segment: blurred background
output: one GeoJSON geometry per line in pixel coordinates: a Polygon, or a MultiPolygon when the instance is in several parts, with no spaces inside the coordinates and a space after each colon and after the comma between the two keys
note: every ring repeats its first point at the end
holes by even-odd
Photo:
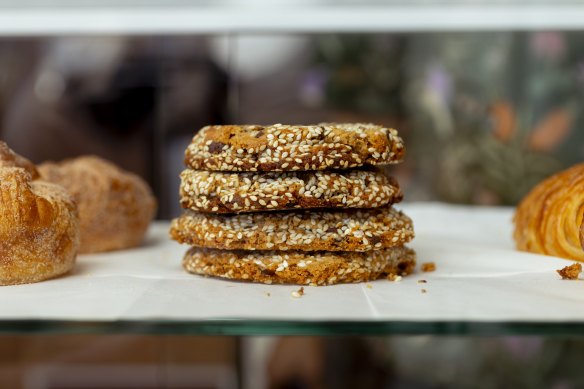
{"type": "Polygon", "coordinates": [[[211,36],[1,38],[0,43],[0,136],[18,152],[37,162],[63,159],[83,154],[98,154],[148,179],[160,201],[159,218],[167,219],[178,214],[177,187],[185,147],[198,129],[207,124],[244,123],[271,124],[275,123],[372,122],[397,128],[407,141],[408,161],[391,170],[405,189],[406,201],[435,200],[468,204],[515,205],[535,183],[554,172],[582,160],[584,153],[583,113],[580,108],[584,102],[584,33],[569,31],[518,32],[246,34],[211,36]]]}
{"type": "MultiPolygon", "coordinates": [[[[583,160],[584,46],[584,3],[579,1],[336,1],[135,1],[0,1],[0,138],[34,163],[96,153],[147,179],[160,202],[158,219],[169,219],[179,213],[177,194],[184,149],[197,130],[207,124],[268,123],[371,122],[398,128],[408,147],[407,162],[389,170],[403,186],[407,201],[441,201],[466,204],[514,205],[538,182],[550,174],[583,160]]],[[[354,388],[531,387],[575,388],[584,386],[580,363],[584,354],[582,339],[527,337],[464,337],[262,338],[120,335],[0,335],[0,388],[354,388]]]]}

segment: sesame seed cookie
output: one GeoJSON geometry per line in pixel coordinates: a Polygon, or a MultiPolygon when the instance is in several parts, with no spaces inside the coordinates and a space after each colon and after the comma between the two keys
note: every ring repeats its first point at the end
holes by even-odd
{"type": "Polygon", "coordinates": [[[367,165],[381,165],[401,162],[405,154],[405,147],[396,130],[372,124],[325,124],[306,126],[297,126],[277,124],[270,126],[244,125],[207,126],[200,130],[185,151],[185,164],[196,170],[229,171],[301,171],[350,168],[367,165]]]}
{"type": "Polygon", "coordinates": [[[188,211],[171,223],[170,235],[175,240],[192,246],[233,250],[237,249],[250,250],[265,250],[276,249],[280,250],[325,251],[366,251],[402,245],[413,239],[414,233],[411,219],[401,212],[389,207],[367,210],[273,212],[221,215],[188,211]]]}
{"type": "Polygon", "coordinates": [[[414,251],[406,247],[396,247],[368,252],[315,252],[293,251],[286,252],[276,251],[235,251],[191,248],[185,255],[183,262],[183,266],[189,273],[270,284],[274,283],[310,285],[315,286],[342,283],[351,283],[368,281],[392,275],[407,275],[413,271],[416,261],[416,256],[414,251]]]}
{"type": "Polygon", "coordinates": [[[202,212],[232,213],[293,209],[324,208],[374,208],[399,202],[404,198],[396,181],[379,170],[361,170],[335,171],[240,173],[212,172],[187,169],[181,173],[180,200],[183,207],[202,212]]]}

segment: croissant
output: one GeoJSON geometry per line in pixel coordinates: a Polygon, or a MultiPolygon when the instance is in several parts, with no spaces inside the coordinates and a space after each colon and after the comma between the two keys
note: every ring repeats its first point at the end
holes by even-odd
{"type": "MultiPolygon", "coordinates": [[[[9,285],[35,282],[55,277],[68,272],[73,268],[79,244],[79,237],[77,207],[72,198],[59,186],[40,181],[32,181],[32,175],[23,167],[8,167],[3,162],[0,166],[0,285],[9,285]]],[[[13,159],[14,164],[19,164],[13,159]]]]}
{"type": "Polygon", "coordinates": [[[80,253],[91,253],[115,250],[138,246],[142,241],[156,210],[156,201],[149,187],[140,177],[119,168],[113,164],[100,158],[92,156],[87,156],[56,163],[47,162],[38,166],[42,179],[61,185],[70,193],[78,205],[79,209],[81,242],[80,253]]]}
{"type": "Polygon", "coordinates": [[[539,184],[522,200],[517,209],[514,219],[515,226],[514,237],[518,249],[536,253],[584,261],[584,162],[548,178],[539,184]]]}

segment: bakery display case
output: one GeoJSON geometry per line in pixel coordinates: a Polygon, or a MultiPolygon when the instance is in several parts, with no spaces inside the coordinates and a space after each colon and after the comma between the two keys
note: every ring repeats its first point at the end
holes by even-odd
{"type": "Polygon", "coordinates": [[[305,286],[303,296],[294,296],[300,286],[239,283],[189,275],[182,270],[176,260],[184,254],[185,248],[167,239],[168,224],[160,222],[154,225],[144,247],[111,254],[97,254],[84,256],[73,276],[21,287],[7,288],[2,293],[3,309],[0,330],[6,333],[123,333],[221,335],[378,335],[415,334],[492,335],[532,334],[563,335],[581,333],[583,319],[579,311],[578,282],[562,282],[555,270],[570,263],[564,260],[516,252],[510,237],[512,210],[507,208],[464,207],[432,203],[403,205],[404,209],[417,221],[417,237],[410,245],[417,251],[419,263],[433,263],[436,270],[429,272],[419,270],[399,281],[378,280],[365,283],[327,286],[305,286]]]}
{"type": "MultiPolygon", "coordinates": [[[[33,363],[36,370],[27,370],[30,388],[76,387],[89,375],[106,388],[122,383],[103,377],[139,377],[130,387],[181,387],[197,380],[197,387],[264,387],[249,371],[266,375],[266,360],[286,361],[284,350],[306,348],[337,363],[345,354],[334,355],[336,336],[364,336],[366,347],[343,338],[338,342],[363,355],[380,347],[392,350],[396,369],[415,376],[414,360],[442,348],[445,362],[457,348],[463,355],[496,353],[482,341],[490,336],[505,347],[493,360],[516,347],[518,353],[577,357],[584,324],[580,280],[563,280],[558,271],[576,261],[517,250],[514,217],[517,205],[538,182],[581,162],[584,151],[584,117],[579,108],[584,101],[584,5],[579,1],[365,1],[255,1],[243,6],[239,1],[55,1],[29,0],[18,3],[0,1],[0,139],[36,164],[93,153],[146,180],[157,200],[157,215],[140,246],[112,252],[82,254],[71,274],[35,284],[0,287],[0,332],[10,350],[0,354],[1,363],[17,352],[23,365],[33,363]],[[185,207],[206,211],[179,189],[185,153],[195,133],[208,124],[251,123],[325,123],[374,123],[397,129],[408,150],[403,163],[382,168],[399,182],[386,203],[402,202],[395,206],[412,220],[416,237],[408,244],[418,255],[414,273],[359,283],[323,286],[246,283],[188,274],[180,264],[188,248],[170,239],[171,222],[185,207]],[[58,366],[40,363],[41,355],[60,361],[51,348],[99,367],[78,366],[61,382],[58,366]],[[287,336],[318,336],[289,345],[287,336]],[[259,336],[284,337],[275,346],[259,336]],[[119,363],[137,368],[118,372],[119,363]],[[73,353],[86,347],[93,356],[73,353]],[[155,367],[167,363],[163,374],[155,367]]],[[[18,386],[20,371],[0,365],[0,384],[18,386]]],[[[577,190],[566,195],[573,203],[555,208],[573,212],[580,223],[582,210],[577,190]]],[[[178,239],[190,244],[203,219],[191,221],[189,234],[178,239]]],[[[555,235],[581,254],[577,242],[563,235],[563,225],[555,235]]],[[[216,203],[213,213],[236,210],[230,202],[216,203]]],[[[253,237],[243,234],[239,248],[248,249],[253,237]]],[[[183,173],[183,180],[201,180],[192,172],[183,173]]],[[[540,233],[529,237],[540,241],[553,234],[540,233]]],[[[534,248],[526,236],[523,251],[534,248]]],[[[295,243],[285,238],[275,248],[295,243]]],[[[579,385],[570,369],[568,382],[579,385]]],[[[224,244],[216,237],[208,248],[224,244]]],[[[439,370],[428,374],[440,381],[439,370]]],[[[540,373],[554,371],[548,364],[540,373]]],[[[388,205],[371,202],[368,207],[388,205]]]]}

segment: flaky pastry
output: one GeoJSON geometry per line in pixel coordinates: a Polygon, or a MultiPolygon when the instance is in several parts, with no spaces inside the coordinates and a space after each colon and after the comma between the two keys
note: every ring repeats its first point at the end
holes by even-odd
{"type": "Polygon", "coordinates": [[[522,201],[517,208],[514,220],[515,224],[514,238],[518,249],[536,253],[584,261],[584,162],[551,177],[538,184],[522,201]]]}
{"type": "Polygon", "coordinates": [[[47,182],[33,181],[30,173],[22,167],[0,167],[0,285],[31,283],[55,277],[68,272],[73,268],[79,244],[79,236],[77,207],[70,196],[63,188],[47,182]]]}
{"type": "Polygon", "coordinates": [[[94,156],[86,156],[57,163],[45,163],[38,166],[42,179],[61,185],[72,195],[79,208],[81,236],[81,242],[80,253],[92,253],[116,250],[138,246],[142,241],[156,210],[156,202],[147,184],[136,175],[122,170],[111,163],[94,156]]]}
{"type": "Polygon", "coordinates": [[[17,154],[12,150],[9,147],[4,141],[0,141],[0,168],[11,167],[19,167],[25,169],[31,175],[32,179],[36,179],[40,176],[35,166],[32,162],[25,158],[17,154]]]}

